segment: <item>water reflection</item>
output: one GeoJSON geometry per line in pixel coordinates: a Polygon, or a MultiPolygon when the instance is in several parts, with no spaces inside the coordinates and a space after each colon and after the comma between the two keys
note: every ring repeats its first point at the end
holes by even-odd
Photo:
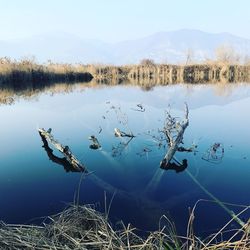
{"type": "Polygon", "coordinates": [[[124,141],[119,142],[118,144],[114,146],[113,144],[112,149],[112,155],[113,157],[117,157],[122,156],[122,155],[128,146],[131,141],[132,141],[134,137],[130,137],[130,138],[124,141]]]}
{"type": "Polygon", "coordinates": [[[6,87],[0,87],[0,104],[7,105],[11,105],[13,104],[20,99],[31,100],[32,100],[40,96],[41,94],[48,93],[52,96],[56,94],[65,93],[63,94],[71,93],[74,91],[82,91],[86,88],[92,87],[90,88],[98,87],[97,82],[96,84],[93,80],[91,83],[87,82],[81,83],[50,83],[42,82],[38,84],[34,85],[30,84],[31,85],[23,85],[21,84],[16,87],[12,85],[11,84],[6,87]]]}
{"type": "Polygon", "coordinates": [[[160,168],[166,170],[175,170],[176,173],[179,173],[184,171],[188,166],[187,158],[182,160],[182,164],[179,164],[179,162],[175,163],[176,162],[172,162],[166,163],[166,159],[163,159],[160,164],[160,168]]]}
{"type": "MultiPolygon", "coordinates": [[[[187,170],[194,176],[199,183],[222,201],[240,204],[249,204],[249,145],[250,138],[248,132],[250,125],[249,109],[250,101],[250,85],[244,84],[225,85],[225,95],[218,95],[215,90],[219,85],[189,85],[183,84],[154,87],[150,92],[143,91],[138,87],[129,85],[109,86],[87,84],[61,85],[46,88],[44,92],[26,94],[34,97],[24,98],[19,92],[12,106],[4,105],[0,107],[1,126],[0,135],[0,208],[0,217],[5,220],[15,218],[21,222],[36,216],[48,215],[52,212],[45,209],[51,203],[69,202],[73,200],[75,189],[79,182],[80,174],[71,174],[69,169],[63,158],[57,157],[50,147],[38,138],[36,127],[52,127],[56,132],[58,140],[71,145],[72,151],[88,168],[92,173],[83,181],[80,192],[82,203],[103,202],[103,190],[112,195],[116,194],[110,210],[114,220],[122,219],[126,222],[132,222],[135,226],[146,229],[149,224],[156,229],[159,217],[163,214],[170,214],[181,231],[185,229],[188,217],[188,207],[192,207],[199,198],[209,198],[199,186],[190,179],[187,170]],[[175,157],[180,160],[181,164],[172,161],[167,171],[158,166],[167,149],[166,140],[163,134],[158,132],[164,127],[165,111],[170,103],[175,117],[183,117],[183,103],[187,101],[190,111],[190,122],[184,137],[186,145],[192,145],[194,140],[198,146],[196,154],[177,151],[175,157]],[[203,154],[216,142],[223,144],[225,151],[222,161],[218,165],[202,160],[203,154]],[[101,146],[97,151],[88,147],[93,141],[88,139],[93,134],[101,146]],[[120,134],[133,132],[134,138],[114,136],[114,128],[119,128],[120,134]],[[52,166],[59,163],[68,173],[52,166]],[[113,148],[118,152],[116,157],[112,157],[113,148]],[[142,104],[143,110],[137,105],[142,104]],[[21,209],[24,205],[25,200],[26,207],[21,209]]],[[[231,218],[215,205],[213,209],[209,211],[206,207],[196,213],[200,221],[197,230],[212,230],[231,218]],[[216,217],[214,221],[205,219],[211,211],[216,217]]]]}
{"type": "Polygon", "coordinates": [[[211,163],[217,164],[221,163],[224,156],[224,145],[222,143],[218,142],[217,142],[210,146],[210,148],[203,154],[202,159],[207,161],[211,163]]]}
{"type": "MultiPolygon", "coordinates": [[[[141,84],[141,81],[137,83],[125,82],[124,81],[118,82],[114,82],[113,84],[109,84],[109,81],[104,83],[93,79],[92,81],[83,83],[50,83],[42,82],[37,85],[28,84],[24,85],[19,85],[16,88],[15,85],[9,85],[8,87],[0,88],[0,105],[12,105],[17,101],[21,99],[28,100],[36,100],[41,94],[47,93],[52,96],[56,94],[64,93],[65,94],[74,92],[78,91],[82,92],[89,88],[102,89],[108,86],[139,86],[142,90],[151,91],[156,87],[163,86],[167,86],[170,88],[175,88],[175,84],[154,84],[154,82],[151,82],[147,85],[141,84]]],[[[204,90],[209,88],[214,91],[213,95],[218,96],[228,96],[233,95],[234,90],[239,88],[240,83],[219,83],[213,83],[215,84],[207,83],[206,85],[202,84],[193,84],[189,83],[185,84],[185,94],[190,96],[197,91],[197,87],[204,90]]],[[[145,107],[143,107],[141,103],[137,103],[135,108],[132,108],[136,111],[145,112],[145,107]]],[[[246,85],[245,83],[240,85],[246,85]]]]}

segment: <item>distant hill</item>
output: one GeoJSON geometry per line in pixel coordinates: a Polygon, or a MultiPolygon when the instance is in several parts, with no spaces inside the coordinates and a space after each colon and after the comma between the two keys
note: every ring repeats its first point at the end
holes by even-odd
{"type": "Polygon", "coordinates": [[[107,43],[96,40],[87,40],[71,34],[65,33],[53,33],[43,34],[25,39],[4,41],[0,41],[0,57],[6,56],[18,59],[22,57],[34,55],[39,62],[44,62],[48,60],[59,62],[78,63],[76,62],[89,63],[129,64],[139,62],[146,57],[152,59],[157,62],[172,63],[184,62],[187,56],[187,51],[191,51],[193,60],[200,61],[209,58],[213,58],[215,49],[222,45],[230,45],[240,54],[250,56],[250,39],[241,38],[228,33],[217,33],[219,34],[208,33],[196,30],[189,30],[186,29],[168,32],[162,32],[156,33],[150,36],[135,40],[131,40],[114,43],[107,43]]]}

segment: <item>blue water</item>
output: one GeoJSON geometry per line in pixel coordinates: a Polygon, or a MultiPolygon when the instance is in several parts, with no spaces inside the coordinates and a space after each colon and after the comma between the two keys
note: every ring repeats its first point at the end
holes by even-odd
{"type": "MultiPolygon", "coordinates": [[[[182,84],[156,87],[147,92],[138,87],[126,85],[119,86],[91,87],[81,84],[66,90],[56,91],[55,87],[34,95],[16,96],[13,105],[0,105],[0,220],[10,223],[27,223],[34,222],[40,217],[50,215],[59,211],[74,201],[75,195],[82,173],[66,172],[63,167],[49,159],[37,130],[38,127],[52,128],[52,133],[57,140],[70,147],[71,151],[77,156],[92,174],[83,179],[80,189],[80,204],[95,204],[98,210],[104,211],[105,192],[108,205],[114,194],[110,210],[110,217],[113,222],[120,220],[131,223],[140,229],[149,230],[157,229],[159,220],[162,214],[169,216],[175,223],[180,233],[185,233],[190,210],[198,200],[202,199],[211,201],[200,201],[195,211],[195,229],[200,233],[208,233],[222,227],[231,217],[200,188],[187,173],[188,170],[203,187],[223,202],[244,205],[250,205],[250,135],[249,131],[250,123],[249,109],[250,105],[250,85],[240,83],[232,85],[186,85],[182,84]],[[185,157],[188,161],[188,169],[180,173],[170,170],[166,171],[159,168],[159,164],[167,150],[154,138],[163,135],[157,131],[164,127],[165,110],[170,110],[171,114],[181,120],[184,114],[184,102],[188,103],[190,123],[184,134],[184,146],[188,147],[195,143],[198,147],[196,153],[176,153],[176,158],[181,161],[185,157]],[[219,161],[214,162],[202,160],[209,147],[217,142],[223,143],[224,154],[219,161]],[[114,127],[126,132],[132,131],[135,136],[128,144],[129,138],[118,138],[114,136],[114,127]],[[96,135],[101,145],[102,149],[94,150],[89,148],[91,135],[96,135]],[[138,104],[142,104],[145,112],[138,111],[138,104]]],[[[226,205],[236,213],[244,208],[226,205]]],[[[250,217],[248,212],[240,216],[243,221],[250,217]]],[[[63,157],[50,145],[55,155],[63,157]]],[[[232,227],[236,227],[237,223],[232,223],[232,227]]]]}

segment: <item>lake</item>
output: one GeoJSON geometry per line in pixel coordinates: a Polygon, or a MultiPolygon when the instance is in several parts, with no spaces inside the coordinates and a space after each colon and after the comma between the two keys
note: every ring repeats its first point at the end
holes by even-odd
{"type": "MultiPolygon", "coordinates": [[[[82,83],[83,84],[59,84],[39,90],[28,90],[15,93],[10,90],[1,92],[0,117],[0,219],[8,223],[36,223],[40,217],[46,216],[59,212],[75,200],[79,188],[79,203],[84,204],[94,204],[99,211],[109,210],[109,217],[113,223],[121,220],[143,230],[153,230],[158,228],[160,216],[164,214],[173,220],[180,234],[185,234],[190,212],[196,202],[200,200],[195,210],[195,230],[200,234],[209,234],[220,228],[232,218],[209,194],[211,194],[236,214],[242,210],[244,205],[250,205],[250,135],[249,131],[250,125],[250,85],[241,83],[233,84],[179,84],[154,87],[148,91],[139,87],[126,84],[114,86],[82,83]],[[197,146],[194,152],[177,152],[175,156],[178,160],[187,159],[189,165],[184,171],[164,170],[158,167],[167,150],[164,135],[160,132],[163,128],[167,110],[180,121],[184,115],[185,102],[189,108],[189,125],[184,133],[184,147],[197,146]],[[79,172],[70,172],[49,156],[38,132],[38,128],[52,129],[53,137],[64,145],[68,145],[73,153],[86,167],[90,173],[86,177],[79,172]],[[113,136],[115,127],[126,133],[133,132],[135,138],[113,136]],[[89,138],[92,134],[97,138],[102,148],[95,150],[90,148],[91,142],[89,138]],[[211,150],[216,143],[220,146],[214,157],[211,150]]],[[[55,157],[64,157],[53,146],[49,145],[55,157]]],[[[245,222],[250,216],[250,212],[241,214],[240,219],[245,222]]],[[[238,227],[237,223],[233,221],[231,228],[238,227]]]]}

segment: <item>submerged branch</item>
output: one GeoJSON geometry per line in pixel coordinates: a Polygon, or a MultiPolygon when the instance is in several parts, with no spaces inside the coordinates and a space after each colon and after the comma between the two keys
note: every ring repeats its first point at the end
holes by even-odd
{"type": "Polygon", "coordinates": [[[92,144],[88,147],[95,150],[97,149],[100,149],[101,147],[101,145],[98,140],[94,135],[91,135],[88,139],[92,141],[92,144]]]}
{"type": "Polygon", "coordinates": [[[132,134],[134,133],[129,132],[131,133],[127,133],[122,131],[117,128],[115,128],[114,131],[115,136],[118,137],[126,137],[133,138],[136,136],[132,134]]]}
{"type": "Polygon", "coordinates": [[[88,172],[84,165],[80,163],[80,161],[73,155],[68,146],[64,146],[54,139],[53,135],[51,133],[51,129],[50,129],[46,131],[45,129],[41,128],[39,128],[38,131],[41,137],[42,137],[52,144],[53,146],[63,154],[66,160],[70,163],[72,167],[76,169],[76,171],[81,172],[88,172]]]}
{"type": "MultiPolygon", "coordinates": [[[[161,163],[162,166],[163,162],[166,166],[169,164],[179,147],[179,144],[182,143],[184,133],[189,124],[188,114],[189,114],[188,106],[189,105],[185,104],[185,117],[182,122],[178,123],[177,121],[174,125],[176,129],[176,132],[177,134],[175,138],[173,136],[170,129],[167,127],[166,126],[165,131],[166,137],[167,137],[169,142],[169,146],[170,146],[161,163]]],[[[171,128],[173,127],[172,125],[171,128]]]]}
{"type": "Polygon", "coordinates": [[[84,168],[83,168],[79,166],[79,168],[76,168],[72,166],[71,162],[70,162],[65,158],[67,157],[59,157],[54,154],[52,149],[50,148],[48,143],[45,137],[45,136],[40,133],[39,133],[43,142],[43,146],[42,146],[45,150],[50,160],[53,161],[53,162],[63,166],[66,172],[84,172],[84,168]]]}

